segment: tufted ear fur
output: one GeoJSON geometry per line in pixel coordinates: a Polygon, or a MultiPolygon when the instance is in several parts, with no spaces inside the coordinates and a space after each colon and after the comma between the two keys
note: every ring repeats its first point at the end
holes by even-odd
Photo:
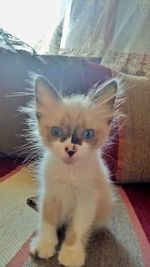
{"type": "Polygon", "coordinates": [[[56,90],[51,84],[49,84],[51,83],[41,76],[37,76],[35,79],[35,86],[34,84],[35,92],[35,102],[37,110],[37,118],[39,119],[41,115],[41,113],[45,111],[45,112],[53,110],[53,111],[57,108],[58,104],[62,101],[62,99],[60,95],[56,90]]]}
{"type": "Polygon", "coordinates": [[[93,93],[91,91],[90,96],[91,101],[98,105],[99,104],[104,104],[108,106],[109,108],[113,110],[117,91],[117,81],[113,79],[108,82],[104,83],[104,84],[97,88],[96,89],[93,93]]]}
{"type": "Polygon", "coordinates": [[[108,126],[111,122],[113,118],[115,110],[114,108],[114,104],[116,96],[117,90],[117,81],[113,79],[107,82],[96,88],[89,93],[89,96],[92,106],[94,106],[93,113],[94,111],[94,117],[99,123],[100,118],[103,118],[106,122],[108,126]]]}

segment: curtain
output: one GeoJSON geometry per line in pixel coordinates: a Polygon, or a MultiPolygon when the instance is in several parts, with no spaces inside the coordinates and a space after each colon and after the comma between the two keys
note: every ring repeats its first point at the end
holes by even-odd
{"type": "Polygon", "coordinates": [[[70,56],[91,57],[101,58],[104,65],[123,72],[128,73],[150,77],[150,0],[86,0],[82,1],[78,0],[64,0],[66,3],[64,14],[54,34],[50,44],[48,53],[53,54],[58,54],[70,56]]]}

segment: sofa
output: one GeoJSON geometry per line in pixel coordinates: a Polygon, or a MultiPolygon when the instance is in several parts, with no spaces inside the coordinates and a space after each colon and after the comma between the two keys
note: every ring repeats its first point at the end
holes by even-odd
{"type": "MultiPolygon", "coordinates": [[[[150,149],[149,137],[150,127],[149,122],[150,107],[149,103],[150,97],[150,81],[144,77],[139,77],[131,76],[119,73],[100,65],[100,60],[95,58],[91,59],[60,56],[37,55],[25,50],[11,51],[8,49],[0,48],[0,170],[0,181],[5,181],[5,177],[15,171],[19,171],[18,166],[24,167],[24,161],[31,163],[38,157],[38,153],[33,159],[29,152],[30,144],[27,143],[24,133],[28,126],[25,124],[27,116],[19,111],[20,106],[25,106],[32,96],[26,93],[26,89],[29,85],[28,80],[31,72],[39,73],[45,76],[51,81],[55,88],[64,94],[71,94],[76,93],[87,94],[89,90],[98,82],[99,84],[113,77],[117,77],[119,84],[119,89],[116,102],[116,109],[119,108],[127,116],[115,123],[115,127],[112,127],[110,136],[111,146],[104,147],[103,152],[104,158],[107,163],[112,174],[111,178],[121,197],[124,206],[119,207],[117,215],[113,222],[119,222],[118,230],[118,237],[124,232],[123,245],[126,249],[126,253],[130,254],[129,258],[122,253],[122,250],[116,250],[112,253],[116,241],[110,231],[106,234],[111,240],[111,249],[107,251],[108,239],[104,247],[102,243],[98,244],[97,236],[93,236],[93,242],[89,250],[92,256],[88,258],[86,266],[121,266],[149,266],[150,258],[150,162],[150,149]],[[137,244],[130,240],[130,232],[124,230],[126,227],[126,222],[122,214],[122,209],[126,209],[130,225],[128,229],[132,227],[137,244]],[[104,251],[101,248],[101,257],[93,252],[93,248],[99,248],[99,246],[105,248],[104,259],[102,255],[104,251]],[[118,262],[115,258],[117,254],[119,255],[118,262]]],[[[25,257],[20,256],[19,252],[11,256],[8,266],[34,266],[35,263],[28,259],[29,256],[25,248],[26,242],[24,242],[19,250],[24,250],[25,257]],[[17,265],[20,259],[22,263],[17,265]],[[28,265],[23,264],[28,261],[28,265]]],[[[27,210],[31,206],[36,210],[38,210],[36,203],[39,199],[35,195],[29,196],[27,210]]],[[[51,266],[57,266],[56,259],[52,259],[51,266]]],[[[105,233],[101,233],[101,237],[105,240],[105,233]]],[[[46,262],[41,266],[47,266],[46,262]]]]}

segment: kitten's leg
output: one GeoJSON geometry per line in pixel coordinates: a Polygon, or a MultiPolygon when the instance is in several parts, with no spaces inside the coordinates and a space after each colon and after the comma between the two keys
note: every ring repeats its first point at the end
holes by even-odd
{"type": "Polygon", "coordinates": [[[112,214],[113,204],[114,200],[113,202],[112,194],[109,194],[109,192],[106,192],[108,193],[104,195],[103,198],[101,198],[97,208],[96,214],[93,226],[93,231],[98,230],[104,227],[110,218],[112,214]]]}
{"type": "Polygon", "coordinates": [[[31,254],[36,255],[41,258],[45,258],[46,259],[53,256],[55,253],[55,249],[57,245],[58,241],[56,229],[58,224],[59,217],[60,207],[57,202],[53,200],[49,201],[49,199],[45,199],[41,201],[40,216],[39,226],[37,235],[32,241],[30,245],[30,250],[31,254]]]}
{"type": "Polygon", "coordinates": [[[89,234],[95,217],[96,207],[96,202],[94,203],[87,201],[83,201],[85,202],[79,203],[79,204],[74,215],[74,218],[70,227],[66,235],[66,238],[62,246],[61,250],[59,254],[59,263],[65,266],[70,267],[80,267],[84,265],[85,261],[85,250],[89,234]]]}

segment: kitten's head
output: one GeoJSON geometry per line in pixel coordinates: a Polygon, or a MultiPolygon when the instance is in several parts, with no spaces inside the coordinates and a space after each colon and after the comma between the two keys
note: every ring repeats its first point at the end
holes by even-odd
{"type": "Polygon", "coordinates": [[[37,77],[35,84],[35,96],[36,114],[38,125],[38,129],[42,142],[46,148],[51,150],[54,154],[65,162],[69,164],[84,160],[89,156],[92,151],[97,149],[104,145],[106,141],[109,132],[110,124],[112,120],[114,112],[114,102],[117,88],[117,84],[115,80],[113,80],[94,90],[86,96],[80,95],[74,95],[70,97],[63,97],[53,88],[49,82],[42,77],[37,77]]]}

